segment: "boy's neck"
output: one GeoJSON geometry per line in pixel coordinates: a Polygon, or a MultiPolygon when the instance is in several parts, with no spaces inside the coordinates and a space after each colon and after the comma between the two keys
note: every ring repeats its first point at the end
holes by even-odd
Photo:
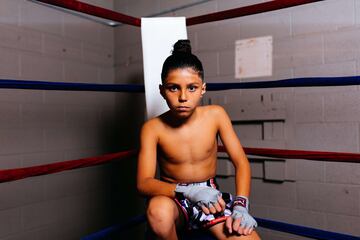
{"type": "Polygon", "coordinates": [[[190,116],[186,118],[182,118],[176,117],[171,111],[167,112],[169,113],[166,118],[166,121],[170,126],[179,128],[179,127],[183,126],[192,122],[197,118],[198,112],[198,107],[196,107],[196,108],[190,116]]]}

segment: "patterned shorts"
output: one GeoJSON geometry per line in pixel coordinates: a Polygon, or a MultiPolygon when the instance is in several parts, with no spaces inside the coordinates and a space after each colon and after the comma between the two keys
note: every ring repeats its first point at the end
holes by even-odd
{"type": "MultiPolygon", "coordinates": [[[[186,220],[186,224],[189,230],[196,229],[202,229],[211,227],[218,223],[225,221],[227,217],[231,215],[233,196],[229,193],[222,193],[222,197],[226,204],[225,210],[223,213],[213,214],[206,215],[201,209],[201,208],[184,197],[182,193],[176,193],[175,201],[182,211],[184,215],[186,220]]],[[[217,189],[219,189],[218,185],[215,180],[216,179],[212,178],[203,182],[199,182],[184,184],[183,185],[191,186],[195,185],[202,186],[208,186],[217,189]]]]}

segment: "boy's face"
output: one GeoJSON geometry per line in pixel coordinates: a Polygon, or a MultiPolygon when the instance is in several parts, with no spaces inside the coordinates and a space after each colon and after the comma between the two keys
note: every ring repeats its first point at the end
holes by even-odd
{"type": "Polygon", "coordinates": [[[201,98],[205,92],[206,87],[202,80],[199,76],[197,72],[190,68],[178,68],[169,72],[167,77],[163,85],[160,85],[160,91],[171,111],[176,117],[182,118],[186,118],[191,116],[191,115],[199,104],[201,98]]]}

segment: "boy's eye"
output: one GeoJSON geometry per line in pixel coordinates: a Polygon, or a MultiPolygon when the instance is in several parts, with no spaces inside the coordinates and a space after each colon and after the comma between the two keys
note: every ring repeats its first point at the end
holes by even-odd
{"type": "Polygon", "coordinates": [[[177,91],[178,89],[178,87],[176,86],[169,86],[168,89],[173,92],[177,91]]]}
{"type": "Polygon", "coordinates": [[[196,91],[197,87],[195,86],[189,86],[188,88],[190,92],[192,92],[196,91]]]}

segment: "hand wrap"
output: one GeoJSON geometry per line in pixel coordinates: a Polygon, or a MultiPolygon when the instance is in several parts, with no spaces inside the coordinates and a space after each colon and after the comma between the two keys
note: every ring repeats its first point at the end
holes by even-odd
{"type": "Polygon", "coordinates": [[[194,203],[200,206],[204,206],[209,207],[209,205],[218,202],[218,199],[220,195],[221,197],[221,192],[213,188],[207,186],[187,185],[177,184],[175,191],[175,192],[180,193],[181,193],[188,199],[193,203],[194,203]]]}
{"type": "Polygon", "coordinates": [[[233,219],[234,220],[239,219],[241,220],[240,225],[243,228],[253,228],[257,227],[257,223],[253,217],[248,213],[248,198],[244,196],[236,196],[233,202],[233,211],[231,216],[233,219]]]}

